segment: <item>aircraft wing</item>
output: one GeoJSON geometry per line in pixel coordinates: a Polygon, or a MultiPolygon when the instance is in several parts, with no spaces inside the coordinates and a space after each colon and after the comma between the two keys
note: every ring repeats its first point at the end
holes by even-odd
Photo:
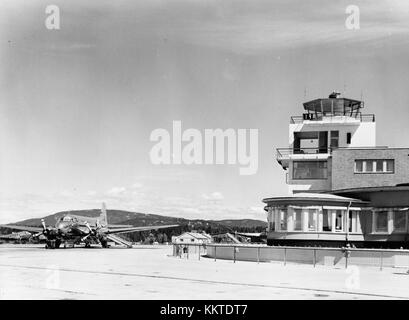
{"type": "Polygon", "coordinates": [[[21,232],[8,234],[6,235],[0,235],[0,239],[17,239],[15,240],[27,238],[31,237],[31,233],[22,231],[21,232]]]}
{"type": "Polygon", "coordinates": [[[126,225],[112,224],[108,224],[108,228],[124,228],[133,227],[133,225],[126,225]]]}
{"type": "Polygon", "coordinates": [[[108,230],[107,234],[115,234],[131,232],[144,231],[154,230],[166,228],[177,227],[180,225],[160,225],[158,226],[146,226],[136,227],[122,228],[112,229],[108,230]]]}
{"type": "Polygon", "coordinates": [[[5,235],[0,235],[0,239],[17,239],[18,237],[14,234],[9,234],[5,235]]]}
{"type": "Polygon", "coordinates": [[[240,235],[248,237],[259,237],[263,234],[261,233],[245,233],[237,232],[238,235],[240,235]]]}
{"type": "Polygon", "coordinates": [[[0,227],[4,228],[8,228],[10,229],[26,231],[31,232],[35,232],[37,233],[43,231],[43,228],[41,227],[22,226],[18,225],[0,225],[0,227]]]}

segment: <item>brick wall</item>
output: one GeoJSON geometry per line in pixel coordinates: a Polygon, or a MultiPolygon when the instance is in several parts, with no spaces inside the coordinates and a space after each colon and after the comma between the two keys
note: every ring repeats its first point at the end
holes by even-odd
{"type": "Polygon", "coordinates": [[[332,151],[332,190],[336,190],[350,188],[383,186],[393,186],[400,183],[409,183],[409,148],[385,148],[383,149],[337,149],[332,151]],[[394,159],[394,173],[354,173],[354,164],[356,159],[394,159]]]}

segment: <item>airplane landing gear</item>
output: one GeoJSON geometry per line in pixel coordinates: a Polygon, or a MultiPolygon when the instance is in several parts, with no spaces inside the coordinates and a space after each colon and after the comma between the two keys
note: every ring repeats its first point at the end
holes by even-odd
{"type": "Polygon", "coordinates": [[[58,240],[47,240],[46,243],[45,248],[48,249],[54,249],[59,248],[61,244],[61,240],[57,239],[58,240]]]}
{"type": "Polygon", "coordinates": [[[100,242],[102,246],[102,248],[108,248],[109,247],[108,242],[107,240],[103,239],[101,239],[100,242]]]}
{"type": "Polygon", "coordinates": [[[47,239],[45,248],[48,249],[55,249],[56,247],[56,240],[48,240],[47,239]]]}

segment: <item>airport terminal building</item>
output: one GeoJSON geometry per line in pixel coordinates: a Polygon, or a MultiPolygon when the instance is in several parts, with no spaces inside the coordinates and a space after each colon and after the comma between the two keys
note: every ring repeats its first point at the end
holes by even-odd
{"type": "Polygon", "coordinates": [[[357,247],[409,248],[409,148],[392,148],[376,145],[376,128],[375,115],[362,113],[363,101],[343,98],[334,92],[328,98],[318,99],[303,103],[304,111],[302,116],[291,117],[289,128],[289,148],[277,148],[276,159],[286,173],[286,181],[289,187],[290,196],[267,198],[263,200],[267,214],[268,226],[268,245],[343,246],[348,243],[357,247]]]}

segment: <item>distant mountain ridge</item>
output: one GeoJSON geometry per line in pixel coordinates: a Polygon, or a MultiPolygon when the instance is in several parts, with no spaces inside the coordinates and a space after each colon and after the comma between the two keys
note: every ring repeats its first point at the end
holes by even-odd
{"type": "MultiPolygon", "coordinates": [[[[221,232],[238,231],[242,232],[252,230],[264,230],[267,226],[267,222],[254,219],[232,219],[216,220],[194,219],[189,219],[177,217],[164,216],[160,215],[126,211],[122,210],[107,209],[108,224],[127,224],[137,226],[158,225],[177,224],[191,229],[212,230],[217,230],[221,232]]],[[[36,218],[19,221],[13,224],[28,226],[41,226],[41,219],[44,219],[47,226],[54,226],[57,220],[62,216],[69,214],[93,217],[96,217],[100,215],[100,209],[92,209],[90,210],[79,210],[63,211],[52,214],[42,218],[36,218]]]]}

